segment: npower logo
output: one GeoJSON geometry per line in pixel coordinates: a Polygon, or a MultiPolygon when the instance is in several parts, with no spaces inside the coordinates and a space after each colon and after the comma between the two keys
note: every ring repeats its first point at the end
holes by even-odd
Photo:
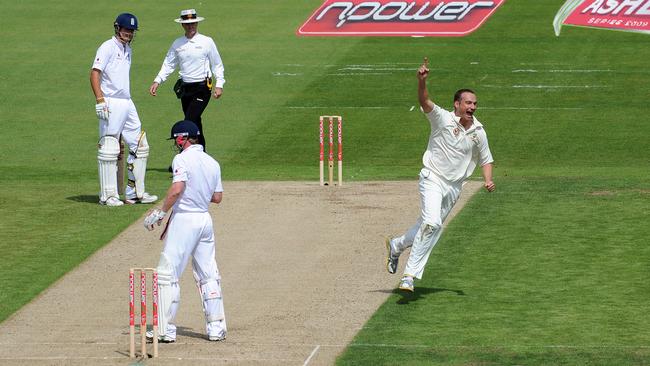
{"type": "Polygon", "coordinates": [[[319,7],[297,31],[298,35],[313,36],[464,36],[479,28],[505,0],[425,1],[341,1],[327,0],[319,7]]]}

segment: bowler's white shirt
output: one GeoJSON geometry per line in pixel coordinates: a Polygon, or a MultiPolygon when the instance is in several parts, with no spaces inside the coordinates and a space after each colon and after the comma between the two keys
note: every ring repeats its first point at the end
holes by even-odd
{"type": "Polygon", "coordinates": [[[179,154],[175,156],[172,163],[173,173],[173,183],[180,182],[185,182],[185,189],[173,206],[173,211],[177,213],[186,212],[207,212],[214,192],[223,192],[220,167],[219,163],[209,155],[203,152],[203,147],[198,144],[194,144],[179,154]]]}
{"type": "Polygon", "coordinates": [[[425,114],[431,124],[431,132],[427,148],[422,159],[424,166],[439,176],[450,182],[462,182],[472,174],[477,164],[481,166],[493,162],[486,134],[481,123],[474,117],[472,126],[466,130],[460,123],[460,118],[450,111],[445,110],[435,105],[432,111],[425,114]]]}
{"type": "Polygon", "coordinates": [[[184,82],[189,83],[200,82],[214,75],[216,80],[215,86],[221,88],[225,85],[224,72],[224,67],[220,55],[212,38],[198,33],[197,33],[190,39],[183,36],[174,41],[167,53],[160,70],[154,81],[160,84],[165,81],[170,74],[178,67],[180,76],[184,82]]]}
{"type": "Polygon", "coordinates": [[[131,48],[128,44],[124,45],[115,37],[104,42],[98,49],[93,63],[92,68],[101,71],[100,87],[104,96],[107,97],[130,99],[130,84],[129,77],[131,62],[131,48]]]}

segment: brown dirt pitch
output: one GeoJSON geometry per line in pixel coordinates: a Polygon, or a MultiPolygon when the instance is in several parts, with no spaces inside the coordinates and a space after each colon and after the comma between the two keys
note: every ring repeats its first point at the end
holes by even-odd
{"type": "MultiPolygon", "coordinates": [[[[164,365],[330,365],[376,309],[392,294],[400,275],[389,275],[385,269],[385,236],[400,234],[414,222],[420,212],[417,180],[399,182],[366,182],[346,183],[341,187],[323,187],[311,182],[224,182],[224,202],[211,208],[217,234],[217,261],[220,269],[229,333],[225,342],[210,342],[205,338],[204,321],[198,294],[190,269],[185,270],[181,280],[181,306],[177,318],[178,332],[176,344],[160,344],[159,359],[128,359],[128,268],[133,267],[151,267],[156,265],[162,244],[158,239],[161,231],[147,232],[139,220],[90,258],[0,325],[0,365],[122,365],[141,364],[164,365]]],[[[471,181],[466,187],[456,210],[482,185],[471,181]]],[[[139,292],[136,285],[136,308],[139,307],[139,292]]]]}

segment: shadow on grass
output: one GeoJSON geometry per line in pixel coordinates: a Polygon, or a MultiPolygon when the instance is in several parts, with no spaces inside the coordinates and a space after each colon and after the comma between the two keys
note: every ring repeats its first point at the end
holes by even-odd
{"type": "Polygon", "coordinates": [[[388,289],[376,290],[372,292],[380,292],[388,294],[397,294],[402,296],[397,302],[397,304],[407,304],[413,301],[416,301],[429,295],[434,294],[440,292],[450,292],[454,293],[458,296],[465,296],[464,290],[459,290],[443,288],[416,287],[413,293],[396,289],[388,289]]]}
{"type": "Polygon", "coordinates": [[[67,201],[68,200],[76,202],[89,203],[98,204],[100,198],[96,195],[76,195],[78,196],[74,196],[66,197],[67,201]]]}
{"type": "Polygon", "coordinates": [[[400,304],[408,304],[411,302],[419,300],[429,295],[441,292],[452,292],[459,296],[465,296],[464,291],[460,290],[441,288],[416,287],[414,292],[402,291],[398,289],[391,290],[392,293],[401,295],[401,298],[395,303],[400,304]]]}

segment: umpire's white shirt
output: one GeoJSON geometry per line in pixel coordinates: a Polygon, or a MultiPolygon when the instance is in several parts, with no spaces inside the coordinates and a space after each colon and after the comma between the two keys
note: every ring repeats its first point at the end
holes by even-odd
{"type": "Polygon", "coordinates": [[[131,48],[128,44],[124,45],[114,37],[112,38],[104,42],[98,49],[93,63],[92,68],[101,71],[101,78],[100,83],[102,92],[105,97],[109,97],[126,99],[130,99],[130,86],[129,77],[131,62],[131,48]]]}
{"type": "Polygon", "coordinates": [[[213,193],[223,191],[221,179],[220,165],[217,161],[207,154],[203,152],[203,146],[195,144],[174,157],[172,164],[173,172],[173,182],[185,182],[185,190],[173,206],[174,213],[193,212],[207,212],[213,193]]]}
{"type": "Polygon", "coordinates": [[[459,183],[471,176],[477,164],[483,165],[493,162],[486,134],[481,123],[474,117],[472,126],[466,130],[460,122],[460,118],[450,111],[445,110],[435,105],[432,111],[426,114],[431,126],[431,132],[427,149],[422,157],[424,166],[438,176],[450,182],[459,183]]]}
{"type": "Polygon", "coordinates": [[[184,82],[189,83],[200,82],[214,75],[216,80],[215,86],[221,88],[225,85],[224,68],[221,57],[212,38],[198,33],[197,33],[190,39],[183,36],[174,41],[167,53],[160,70],[154,81],[160,84],[165,81],[170,74],[178,67],[180,76],[184,82]]]}

